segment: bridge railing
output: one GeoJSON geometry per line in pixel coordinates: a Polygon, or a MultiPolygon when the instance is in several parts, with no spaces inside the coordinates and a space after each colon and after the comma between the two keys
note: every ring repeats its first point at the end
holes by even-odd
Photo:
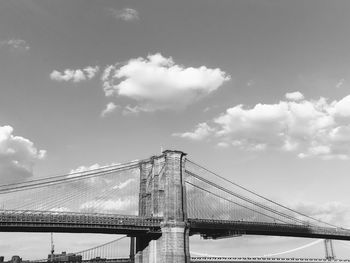
{"type": "Polygon", "coordinates": [[[62,224],[73,224],[106,225],[125,225],[148,226],[159,226],[162,219],[155,217],[143,217],[127,215],[99,214],[100,213],[89,214],[70,212],[69,213],[65,212],[39,211],[32,211],[26,210],[22,211],[16,210],[7,210],[5,211],[0,211],[0,223],[39,223],[62,224]]]}
{"type": "Polygon", "coordinates": [[[330,261],[330,260],[323,258],[281,258],[275,257],[277,258],[267,257],[191,257],[191,261],[194,262],[216,261],[227,262],[316,262],[350,262],[350,260],[346,259],[334,259],[330,261]]]}
{"type": "Polygon", "coordinates": [[[248,235],[261,235],[284,236],[306,237],[313,238],[337,239],[344,240],[350,240],[350,232],[348,229],[329,227],[325,227],[310,225],[302,225],[278,223],[258,222],[224,220],[202,219],[197,219],[189,218],[189,222],[191,226],[191,232],[199,234],[206,238],[216,238],[247,234],[248,235]]]}

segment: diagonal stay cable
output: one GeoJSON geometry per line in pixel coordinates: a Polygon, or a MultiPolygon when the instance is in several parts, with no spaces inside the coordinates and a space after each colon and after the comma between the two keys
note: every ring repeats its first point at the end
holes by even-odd
{"type": "Polygon", "coordinates": [[[139,167],[138,166],[138,164],[134,164],[132,165],[115,169],[108,170],[102,171],[96,173],[86,174],[79,176],[71,177],[67,177],[63,179],[59,179],[47,182],[29,185],[11,188],[6,189],[2,189],[0,190],[0,194],[9,193],[26,190],[30,189],[34,189],[53,185],[60,184],[68,182],[72,182],[95,177],[101,176],[112,173],[131,169],[139,167]]]}
{"type": "MultiPolygon", "coordinates": [[[[79,191],[85,189],[85,185],[80,185],[77,189],[79,190],[77,191],[65,192],[62,198],[62,195],[58,196],[56,192],[55,195],[50,195],[49,197],[41,200],[45,202],[44,203],[40,203],[38,204],[38,199],[34,199],[26,203],[24,201],[22,205],[16,207],[16,210],[21,210],[24,208],[32,207],[36,205],[38,205],[39,205],[40,209],[49,211],[57,206],[58,207],[62,207],[68,202],[72,200],[75,200],[87,193],[84,191],[79,191]]],[[[45,188],[45,191],[39,193],[39,196],[46,196],[44,195],[50,193],[50,191],[45,188]]]]}
{"type": "Polygon", "coordinates": [[[282,217],[300,224],[305,225],[307,222],[304,221],[299,219],[292,216],[276,210],[263,204],[257,202],[251,199],[238,194],[231,191],[208,180],[191,172],[187,171],[185,171],[197,179],[210,185],[226,193],[234,196],[240,199],[253,205],[261,208],[274,214],[282,217]]]}
{"type": "MultiPolygon", "coordinates": [[[[40,179],[35,180],[21,183],[11,184],[9,185],[13,185],[13,187],[2,189],[0,189],[0,190],[15,189],[15,188],[28,187],[32,185],[47,184],[58,181],[63,180],[71,180],[88,177],[92,175],[98,175],[98,174],[110,171],[117,171],[120,169],[131,167],[138,165],[138,163],[133,163],[131,164],[124,164],[117,166],[119,167],[109,169],[103,168],[105,169],[94,169],[82,172],[74,173],[70,173],[65,175],[54,177],[55,180],[50,180],[53,178],[52,177],[40,179]],[[27,185],[19,186],[17,185],[21,185],[24,184],[27,183],[27,185]],[[58,178],[63,178],[61,179],[56,179],[58,178]],[[28,184],[28,183],[32,183],[33,184],[28,184]],[[37,181],[41,181],[41,183],[39,182],[37,181]],[[76,176],[74,175],[79,174],[76,176]]],[[[8,185],[6,185],[1,185],[0,187],[4,187],[8,185]]]]}
{"type": "Polygon", "coordinates": [[[246,209],[250,210],[250,211],[258,213],[262,215],[270,218],[274,220],[276,220],[282,222],[286,224],[288,224],[288,222],[282,220],[277,218],[275,218],[271,216],[264,213],[263,213],[251,208],[238,203],[231,200],[223,197],[219,195],[201,187],[191,183],[187,181],[185,182],[197,188],[215,196],[221,199],[229,202],[239,206],[246,209]]]}
{"type": "MultiPolygon", "coordinates": [[[[53,190],[51,186],[44,188],[45,190],[42,194],[54,193],[54,195],[50,195],[54,198],[48,199],[50,200],[45,199],[44,202],[41,207],[46,209],[43,210],[50,210],[56,207],[61,207],[69,202],[73,200],[76,201],[76,200],[80,200],[81,197],[85,197],[90,194],[90,190],[97,188],[93,185],[79,184],[77,184],[73,187],[75,187],[75,191],[68,191],[68,192],[64,189],[57,187],[56,186],[53,190]],[[57,189],[65,191],[62,193],[62,191],[58,192],[57,191],[59,190],[57,189]],[[63,194],[63,198],[62,199],[62,194],[63,194]]],[[[33,205],[37,204],[37,200],[33,200],[29,205],[33,205]]]]}
{"type": "Polygon", "coordinates": [[[30,189],[26,191],[22,191],[21,193],[26,193],[26,198],[23,198],[20,205],[15,208],[21,211],[21,208],[29,207],[33,205],[39,205],[40,209],[46,210],[50,210],[50,206],[52,209],[57,204],[60,206],[70,200],[78,198],[88,194],[87,190],[95,189],[95,186],[91,184],[92,185],[86,185],[85,183],[81,184],[66,182],[66,184],[61,183],[61,186],[67,186],[74,187],[74,191],[67,191],[61,187],[56,187],[56,185],[49,185],[43,189],[43,187],[38,191],[33,193],[30,189]],[[39,199],[35,197],[41,198],[39,199]]]}
{"type": "Polygon", "coordinates": [[[227,189],[201,177],[191,172],[186,170],[187,173],[192,176],[216,188],[220,189],[220,190],[236,197],[247,202],[266,210],[273,213],[293,221],[296,222],[301,223],[299,224],[305,225],[305,221],[295,218],[292,216],[283,213],[266,206],[262,204],[256,202],[250,199],[243,196],[237,194],[227,189]]]}
{"type": "Polygon", "coordinates": [[[85,171],[80,171],[54,176],[43,178],[28,181],[15,183],[0,185],[0,188],[5,187],[9,187],[13,186],[15,187],[20,185],[33,183],[51,180],[52,179],[66,178],[71,175],[71,178],[75,178],[81,176],[88,175],[91,173],[102,171],[110,169],[118,169],[118,167],[123,167],[129,165],[137,165],[142,162],[146,162],[149,161],[149,158],[147,159],[130,161],[130,162],[115,164],[105,166],[85,171]],[[74,175],[79,175],[77,176],[74,175]]]}
{"type": "Polygon", "coordinates": [[[188,159],[187,160],[187,161],[197,166],[214,175],[227,182],[244,190],[250,193],[274,204],[290,211],[305,217],[312,220],[328,225],[334,227],[338,227],[338,226],[322,221],[307,215],[296,210],[290,208],[274,201],[261,195],[242,186],[217,174],[218,173],[213,172],[206,168],[188,159]]]}

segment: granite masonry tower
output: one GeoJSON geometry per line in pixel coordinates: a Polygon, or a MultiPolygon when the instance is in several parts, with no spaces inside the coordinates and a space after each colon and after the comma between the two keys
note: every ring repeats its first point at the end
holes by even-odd
{"type": "Polygon", "coordinates": [[[185,152],[168,150],[161,155],[152,157],[149,162],[142,162],[140,165],[140,185],[139,208],[139,216],[154,217],[162,217],[163,221],[161,227],[161,236],[144,236],[136,238],[136,248],[135,263],[190,263],[189,242],[189,229],[187,224],[186,201],[186,192],[184,179],[185,152]]]}

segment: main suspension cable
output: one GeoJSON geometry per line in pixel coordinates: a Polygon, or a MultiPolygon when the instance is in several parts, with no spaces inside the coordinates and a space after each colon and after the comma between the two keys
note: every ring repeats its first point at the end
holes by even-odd
{"type": "Polygon", "coordinates": [[[211,194],[221,199],[229,202],[244,208],[250,210],[250,211],[258,213],[262,215],[270,218],[274,220],[275,220],[288,224],[288,222],[282,220],[277,218],[275,218],[271,216],[264,213],[263,213],[251,208],[238,203],[231,200],[218,195],[219,194],[216,194],[211,191],[198,186],[187,181],[185,182],[201,190],[211,194]]]}
{"type": "Polygon", "coordinates": [[[44,187],[49,185],[49,186],[66,183],[67,182],[73,182],[85,179],[101,176],[112,173],[131,169],[136,168],[138,167],[138,163],[127,166],[108,170],[104,170],[97,172],[92,172],[85,174],[77,176],[72,177],[68,177],[69,173],[65,178],[59,179],[58,179],[46,182],[41,182],[28,185],[12,187],[10,188],[0,189],[0,194],[3,194],[15,192],[31,189],[34,189],[44,187]]]}
{"type": "Polygon", "coordinates": [[[77,171],[69,173],[57,175],[54,176],[37,179],[21,182],[8,184],[0,185],[0,188],[5,187],[18,186],[18,185],[34,183],[53,179],[66,178],[69,176],[74,177],[79,177],[74,175],[83,175],[108,169],[117,169],[118,167],[130,165],[135,165],[140,163],[143,162],[149,161],[149,157],[148,159],[136,160],[131,161],[124,163],[113,164],[100,167],[83,171],[77,171]]]}
{"type": "Polygon", "coordinates": [[[188,159],[185,160],[201,168],[210,173],[227,182],[250,193],[274,204],[290,211],[305,217],[312,220],[337,228],[339,227],[335,225],[330,223],[328,223],[323,221],[307,215],[305,214],[290,208],[274,201],[259,194],[240,185],[226,178],[221,176],[214,172],[213,172],[206,168],[188,159]]]}
{"type": "Polygon", "coordinates": [[[250,203],[253,205],[257,206],[270,212],[278,215],[293,221],[296,222],[301,223],[299,224],[305,225],[305,221],[301,220],[289,215],[278,211],[264,205],[256,202],[250,199],[235,193],[227,189],[201,177],[191,172],[186,170],[187,173],[192,176],[216,188],[220,189],[220,190],[236,197],[240,199],[250,203]]]}

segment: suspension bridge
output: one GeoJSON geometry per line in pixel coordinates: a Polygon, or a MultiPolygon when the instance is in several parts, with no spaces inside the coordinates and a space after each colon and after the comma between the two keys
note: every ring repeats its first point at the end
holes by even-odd
{"type": "MultiPolygon", "coordinates": [[[[190,262],[189,235],[200,235],[206,239],[228,238],[233,236],[244,235],[286,236],[312,238],[319,238],[327,240],[350,240],[350,230],[328,223],[299,212],[260,195],[225,178],[192,161],[182,151],[166,150],[163,154],[122,164],[115,164],[95,169],[0,186],[0,231],[13,232],[52,232],[121,234],[131,237],[130,250],[130,257],[133,262],[143,263],[159,262],[174,263],[190,262]]],[[[326,244],[326,250],[331,251],[331,243],[326,244]]]]}
{"type": "MultiPolygon", "coordinates": [[[[223,262],[246,263],[271,263],[288,262],[293,263],[297,262],[304,263],[308,262],[311,263],[320,263],[324,262],[331,263],[335,262],[344,263],[350,263],[350,259],[320,258],[287,258],[275,257],[285,254],[289,254],[296,251],[305,249],[327,241],[319,239],[305,245],[285,251],[275,253],[261,256],[249,257],[224,257],[216,255],[209,255],[191,251],[191,262],[223,262]]],[[[70,254],[72,255],[81,257],[82,261],[87,262],[107,262],[111,263],[120,262],[125,262],[129,263],[133,262],[131,257],[126,257],[125,250],[120,243],[126,240],[127,236],[124,236],[94,247],[72,253],[70,254]]],[[[29,261],[32,263],[39,263],[48,262],[47,258],[29,261]]],[[[55,255],[54,260],[57,262],[60,258],[63,261],[67,254],[62,255],[55,255]]],[[[132,246],[130,252],[130,256],[133,253],[132,246]]],[[[130,242],[133,242],[132,238],[130,242]]]]}

